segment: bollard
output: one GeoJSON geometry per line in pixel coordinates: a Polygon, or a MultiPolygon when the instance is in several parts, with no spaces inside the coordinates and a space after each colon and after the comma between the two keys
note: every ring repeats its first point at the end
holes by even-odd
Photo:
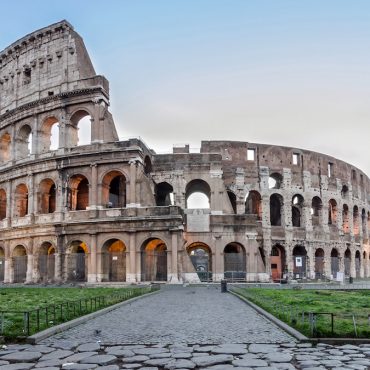
{"type": "Polygon", "coordinates": [[[221,293],[226,293],[227,291],[227,281],[225,280],[221,280],[221,293]]]}

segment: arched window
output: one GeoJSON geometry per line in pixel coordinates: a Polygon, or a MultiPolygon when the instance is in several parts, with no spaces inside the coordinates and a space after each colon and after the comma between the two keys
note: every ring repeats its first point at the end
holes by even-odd
{"type": "Polygon", "coordinates": [[[302,223],[302,211],[303,207],[304,199],[301,195],[297,194],[292,197],[292,226],[295,227],[301,227],[302,223]]]}
{"type": "Polygon", "coordinates": [[[282,226],[282,216],[283,202],[283,198],[281,195],[277,194],[272,194],[270,197],[270,222],[272,226],[282,226]]]}
{"type": "Polygon", "coordinates": [[[261,196],[259,192],[253,190],[249,192],[246,198],[245,205],[245,213],[248,214],[252,214],[257,215],[259,221],[262,217],[262,205],[261,196]]]}
{"type": "Polygon", "coordinates": [[[41,132],[39,134],[40,146],[41,152],[45,152],[53,150],[57,150],[59,147],[59,123],[57,117],[48,117],[44,122],[42,126],[41,132]]]}
{"type": "Polygon", "coordinates": [[[67,249],[66,257],[67,261],[65,265],[66,273],[67,280],[74,281],[86,281],[88,273],[88,267],[87,258],[89,251],[88,245],[80,240],[73,240],[67,249]]]}
{"type": "Polygon", "coordinates": [[[324,265],[325,261],[324,256],[325,256],[324,251],[322,248],[318,248],[315,252],[315,278],[318,279],[322,279],[324,276],[324,265]]]}
{"type": "Polygon", "coordinates": [[[103,244],[102,251],[102,263],[103,281],[126,281],[126,246],[121,240],[117,239],[110,239],[103,244]]]}
{"type": "Polygon", "coordinates": [[[26,185],[24,184],[20,184],[16,187],[15,192],[15,203],[14,216],[17,217],[23,217],[27,215],[28,213],[28,189],[26,185]]]}
{"type": "Polygon", "coordinates": [[[237,205],[236,196],[234,192],[230,190],[228,190],[227,193],[228,197],[234,213],[235,215],[237,212],[237,205]]]}
{"type": "Polygon", "coordinates": [[[126,207],[126,178],[121,172],[117,171],[111,171],[104,176],[103,183],[103,201],[104,205],[108,208],[117,208],[126,207]]]}
{"type": "Polygon", "coordinates": [[[224,278],[232,282],[235,281],[245,281],[246,277],[246,257],[245,248],[241,244],[237,243],[229,243],[224,249],[224,278]]]}
{"type": "Polygon", "coordinates": [[[344,233],[348,233],[350,232],[349,219],[349,209],[347,204],[344,204],[343,207],[342,213],[343,227],[343,231],[344,233]]]}
{"type": "Polygon", "coordinates": [[[150,174],[152,171],[152,165],[151,160],[149,156],[146,156],[144,160],[144,173],[146,174],[150,174]]]}
{"type": "Polygon", "coordinates": [[[346,199],[348,198],[349,190],[347,185],[343,185],[342,187],[341,194],[342,198],[346,199]]]}
{"type": "Polygon", "coordinates": [[[362,232],[364,236],[366,233],[366,213],[365,209],[362,209],[361,216],[361,218],[362,232]]]}
{"type": "Polygon", "coordinates": [[[39,211],[41,214],[54,213],[56,208],[56,187],[54,182],[50,179],[45,179],[40,182],[39,193],[39,211]]]}
{"type": "Polygon", "coordinates": [[[331,225],[336,225],[337,223],[337,203],[334,199],[330,199],[329,201],[328,218],[328,224],[331,225]]]}
{"type": "Polygon", "coordinates": [[[91,118],[88,112],[83,110],[79,110],[72,115],[70,120],[71,120],[73,130],[70,134],[71,138],[71,144],[75,146],[79,146],[86,145],[90,144],[92,139],[91,128],[91,118]]]}
{"type": "Polygon", "coordinates": [[[283,183],[283,177],[281,174],[277,173],[272,173],[269,177],[268,183],[269,187],[269,189],[280,189],[283,183]]]}
{"type": "Polygon", "coordinates": [[[294,247],[293,252],[293,269],[294,277],[297,278],[304,278],[306,277],[307,269],[307,252],[304,246],[300,246],[298,245],[294,247]]]}
{"type": "Polygon", "coordinates": [[[6,193],[4,189],[0,189],[0,220],[2,220],[6,218],[7,204],[6,193]]]}
{"type": "Polygon", "coordinates": [[[190,245],[187,249],[187,251],[195,271],[197,273],[199,280],[205,282],[212,281],[212,260],[211,255],[212,255],[210,247],[206,244],[201,242],[195,242],[190,245]]]}
{"type": "Polygon", "coordinates": [[[40,247],[38,253],[37,265],[37,269],[39,274],[39,281],[46,282],[53,281],[55,277],[55,249],[53,245],[49,242],[43,242],[40,247]]]}
{"type": "Polygon", "coordinates": [[[68,202],[70,210],[86,210],[89,204],[89,185],[88,181],[86,177],[82,175],[73,175],[70,179],[69,197],[68,202]]]}
{"type": "Polygon", "coordinates": [[[10,152],[11,144],[11,136],[7,133],[5,133],[1,136],[0,141],[0,159],[1,163],[4,163],[10,160],[11,158],[11,150],[10,152]]]}
{"type": "Polygon", "coordinates": [[[160,239],[156,238],[152,238],[143,243],[141,250],[141,281],[167,281],[167,247],[165,243],[160,239]]]}
{"type": "Polygon", "coordinates": [[[174,204],[173,189],[173,188],[169,183],[165,182],[162,182],[155,185],[155,193],[156,205],[159,206],[169,206],[174,204]]]}
{"type": "Polygon", "coordinates": [[[312,225],[321,225],[322,223],[322,203],[321,199],[317,196],[314,196],[312,200],[311,210],[312,220],[312,225]]]}
{"type": "Polygon", "coordinates": [[[16,151],[16,158],[19,159],[25,158],[32,154],[32,130],[30,126],[28,125],[23,125],[20,129],[17,136],[16,151]]]}
{"type": "Polygon", "coordinates": [[[21,283],[25,282],[27,274],[27,252],[25,247],[21,245],[17,245],[14,249],[12,255],[13,280],[14,283],[21,283]]]}
{"type": "Polygon", "coordinates": [[[350,276],[351,274],[351,251],[347,248],[344,255],[344,260],[345,274],[346,276],[350,276]]]}
{"type": "Polygon", "coordinates": [[[186,202],[186,208],[191,209],[199,209],[210,208],[210,199],[211,191],[209,185],[204,180],[196,179],[198,180],[193,180],[188,183],[186,187],[186,196],[185,194],[186,202]]]}
{"type": "Polygon", "coordinates": [[[339,254],[337,250],[338,249],[333,248],[331,252],[331,274],[332,274],[334,279],[336,279],[337,275],[337,272],[339,272],[339,254]]]}
{"type": "Polygon", "coordinates": [[[356,204],[353,208],[353,229],[354,235],[359,235],[360,230],[359,225],[359,210],[357,205],[356,204]]]}

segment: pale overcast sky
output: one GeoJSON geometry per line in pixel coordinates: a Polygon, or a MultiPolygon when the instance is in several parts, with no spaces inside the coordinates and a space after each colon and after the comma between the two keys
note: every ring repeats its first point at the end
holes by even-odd
{"type": "Polygon", "coordinates": [[[84,39],[97,71],[111,81],[111,109],[121,138],[140,136],[157,152],[172,151],[172,144],[188,143],[194,148],[200,148],[200,140],[227,139],[291,146],[318,151],[344,160],[357,166],[370,175],[369,145],[370,137],[370,1],[364,0],[107,0],[65,0],[61,1],[39,0],[1,0],[0,49],[4,48],[25,34],[66,18],[84,39]]]}

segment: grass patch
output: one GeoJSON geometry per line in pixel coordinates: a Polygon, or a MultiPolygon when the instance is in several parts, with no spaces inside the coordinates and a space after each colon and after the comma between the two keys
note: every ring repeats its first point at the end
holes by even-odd
{"type": "Polygon", "coordinates": [[[235,288],[234,291],[243,296],[301,332],[305,335],[311,337],[353,337],[366,338],[370,337],[370,290],[360,291],[306,290],[286,289],[282,290],[272,289],[244,288],[235,288]],[[333,313],[333,328],[332,325],[332,315],[333,313]]]}
{"type": "Polygon", "coordinates": [[[152,287],[138,288],[80,288],[76,287],[66,288],[37,288],[22,287],[18,288],[0,288],[0,335],[8,339],[18,337],[28,336],[52,326],[68,321],[122,301],[153,291],[152,287]]]}

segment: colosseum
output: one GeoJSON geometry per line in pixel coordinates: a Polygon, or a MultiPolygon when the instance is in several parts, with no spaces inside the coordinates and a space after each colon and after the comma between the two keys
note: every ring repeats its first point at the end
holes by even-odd
{"type": "Polygon", "coordinates": [[[159,281],[171,283],[219,281],[223,279],[234,281],[338,280],[344,276],[362,278],[370,276],[370,251],[369,240],[370,208],[369,204],[370,182],[366,174],[354,166],[326,155],[301,149],[234,141],[202,141],[200,152],[191,153],[188,145],[173,147],[173,154],[157,154],[140,139],[119,140],[109,106],[109,83],[104,77],[96,74],[82,39],[68,22],[62,21],[31,33],[0,52],[0,283],[123,282],[131,283],[159,281]],[[86,117],[89,124],[90,141],[82,146],[79,130],[86,117]],[[201,205],[194,200],[206,199],[201,205]]]}

